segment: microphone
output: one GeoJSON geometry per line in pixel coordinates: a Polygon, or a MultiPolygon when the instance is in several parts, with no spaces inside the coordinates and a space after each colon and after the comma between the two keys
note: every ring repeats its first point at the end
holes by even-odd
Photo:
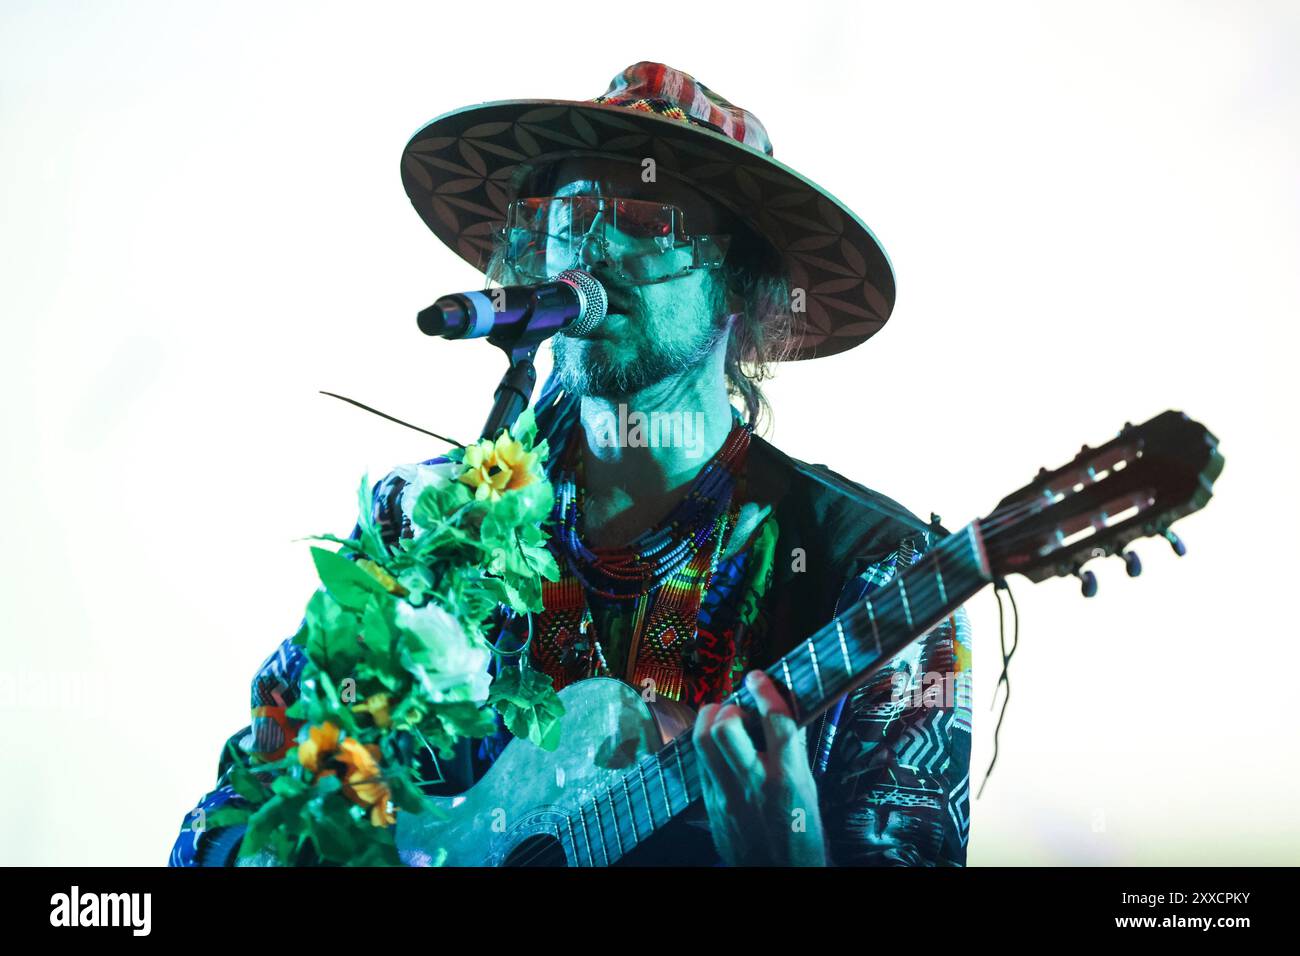
{"type": "Polygon", "coordinates": [[[546,283],[458,293],[444,296],[418,314],[418,326],[426,335],[457,339],[487,337],[493,344],[513,348],[535,345],[559,332],[574,336],[589,333],[604,320],[609,305],[605,288],[587,272],[570,268],[546,283]]]}

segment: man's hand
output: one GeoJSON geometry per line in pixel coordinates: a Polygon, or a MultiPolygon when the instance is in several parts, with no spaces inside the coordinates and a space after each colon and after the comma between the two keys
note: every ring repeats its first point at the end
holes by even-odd
{"type": "Polygon", "coordinates": [[[692,739],[701,759],[703,793],[715,846],[727,865],[826,866],[826,862],[816,787],[807,757],[806,731],[798,727],[772,681],[759,670],[749,672],[745,683],[756,699],[764,733],[765,750],[759,754],[742,723],[742,710],[736,706],[707,705],[700,709],[692,739]]]}

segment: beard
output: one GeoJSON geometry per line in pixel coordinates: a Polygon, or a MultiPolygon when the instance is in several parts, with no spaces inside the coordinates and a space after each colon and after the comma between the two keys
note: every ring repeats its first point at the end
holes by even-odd
{"type": "Polygon", "coordinates": [[[588,339],[557,335],[552,340],[555,373],[565,391],[572,394],[613,400],[624,399],[698,366],[711,354],[718,343],[728,332],[727,323],[701,324],[690,337],[677,340],[655,340],[645,334],[642,325],[631,328],[632,342],[617,342],[607,339],[588,339]]]}

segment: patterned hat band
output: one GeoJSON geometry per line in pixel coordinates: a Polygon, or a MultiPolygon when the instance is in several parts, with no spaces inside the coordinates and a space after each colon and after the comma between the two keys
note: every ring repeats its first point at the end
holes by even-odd
{"type": "Polygon", "coordinates": [[[727,135],[725,130],[716,124],[692,116],[676,103],[665,99],[644,97],[632,99],[601,95],[590,102],[621,107],[655,114],[727,135]]]}

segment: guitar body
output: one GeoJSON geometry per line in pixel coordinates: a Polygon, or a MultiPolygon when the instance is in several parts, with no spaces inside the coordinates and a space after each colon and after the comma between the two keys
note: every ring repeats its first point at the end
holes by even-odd
{"type": "Polygon", "coordinates": [[[403,861],[411,865],[434,865],[440,850],[446,853],[442,866],[573,866],[557,830],[567,823],[558,808],[609,784],[642,756],[652,753],[693,725],[694,712],[684,704],[663,699],[647,705],[635,688],[612,678],[593,678],[568,685],[558,694],[565,707],[557,751],[548,752],[525,740],[512,740],[478,783],[461,796],[427,798],[433,809],[421,814],[397,813],[397,845],[403,861]]]}

